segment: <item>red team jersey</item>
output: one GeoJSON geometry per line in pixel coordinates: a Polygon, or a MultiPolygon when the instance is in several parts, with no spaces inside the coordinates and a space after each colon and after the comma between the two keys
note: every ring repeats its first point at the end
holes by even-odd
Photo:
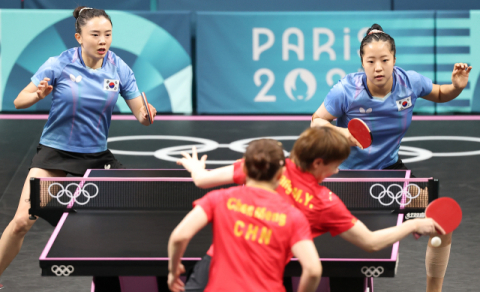
{"type": "MultiPolygon", "coordinates": [[[[312,236],[316,237],[324,233],[329,232],[333,237],[348,230],[353,227],[357,220],[338,197],[326,187],[320,186],[314,176],[308,172],[304,172],[289,159],[286,159],[286,170],[280,180],[279,185],[276,190],[283,197],[303,213],[307,218],[310,224],[312,236]]],[[[243,159],[234,163],[234,175],[233,179],[236,184],[244,184],[246,179],[246,175],[243,171],[243,159]]]]}
{"type": "Polygon", "coordinates": [[[215,254],[212,258],[209,274],[209,281],[205,291],[285,291],[283,284],[283,276],[285,264],[290,260],[292,246],[302,240],[311,240],[311,233],[308,222],[303,214],[284,200],[274,199],[279,194],[260,188],[239,186],[226,189],[216,190],[209,193],[194,202],[194,206],[200,206],[205,212],[212,225],[215,254]]]}

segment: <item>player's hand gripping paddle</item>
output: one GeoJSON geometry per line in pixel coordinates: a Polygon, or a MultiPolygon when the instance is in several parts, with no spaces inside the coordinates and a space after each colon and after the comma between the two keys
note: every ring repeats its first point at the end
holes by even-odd
{"type": "Polygon", "coordinates": [[[142,97],[143,103],[146,109],[148,118],[151,125],[152,123],[153,125],[153,116],[151,111],[150,110],[148,102],[146,96],[144,92],[142,92],[142,97]]]}
{"type": "MultiPolygon", "coordinates": [[[[446,234],[450,233],[456,229],[459,225],[462,219],[462,211],[458,203],[454,199],[447,197],[443,197],[435,200],[430,203],[425,210],[425,214],[426,218],[431,218],[441,226],[444,230],[446,234]]],[[[439,246],[442,241],[438,242],[439,238],[435,240],[435,245],[434,242],[435,236],[432,240],[432,246],[439,246]]],[[[417,234],[414,234],[417,239],[421,236],[417,234]]]]}
{"type": "Polygon", "coordinates": [[[352,136],[361,144],[364,149],[368,147],[372,144],[372,135],[369,128],[368,127],[361,119],[355,118],[348,123],[348,129],[352,136]]]}

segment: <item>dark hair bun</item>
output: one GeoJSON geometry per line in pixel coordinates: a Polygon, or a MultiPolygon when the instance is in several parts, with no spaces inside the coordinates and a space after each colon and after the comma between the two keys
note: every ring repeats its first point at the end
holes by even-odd
{"type": "Polygon", "coordinates": [[[261,171],[268,169],[269,165],[269,161],[270,162],[268,158],[264,152],[260,152],[253,155],[252,160],[253,164],[255,167],[257,169],[261,171]]]}
{"type": "Polygon", "coordinates": [[[79,16],[81,9],[85,8],[87,6],[81,6],[77,7],[73,12],[73,15],[76,20],[79,16]]]}
{"type": "Polygon", "coordinates": [[[375,23],[376,24],[374,24],[367,30],[366,35],[367,35],[371,32],[369,31],[375,30],[379,30],[383,32],[383,28],[379,25],[375,23]]]}
{"type": "Polygon", "coordinates": [[[373,41],[381,41],[388,42],[390,45],[390,50],[393,54],[394,59],[395,58],[396,52],[396,48],[394,39],[391,36],[384,32],[383,28],[379,25],[377,24],[373,24],[367,31],[365,36],[361,42],[360,47],[360,57],[363,64],[364,46],[373,41]],[[371,31],[376,30],[375,33],[371,31]]]}
{"type": "Polygon", "coordinates": [[[271,139],[258,139],[260,140],[255,140],[249,143],[245,153],[245,165],[247,172],[247,176],[258,181],[268,181],[272,180],[277,171],[285,165],[285,159],[282,146],[278,141],[271,139]]]}
{"type": "Polygon", "coordinates": [[[91,19],[95,17],[104,17],[109,20],[109,21],[112,25],[113,26],[110,16],[103,10],[84,6],[78,6],[73,12],[73,16],[75,17],[76,21],[75,23],[76,33],[81,33],[81,28],[86,25],[87,22],[91,19]]]}

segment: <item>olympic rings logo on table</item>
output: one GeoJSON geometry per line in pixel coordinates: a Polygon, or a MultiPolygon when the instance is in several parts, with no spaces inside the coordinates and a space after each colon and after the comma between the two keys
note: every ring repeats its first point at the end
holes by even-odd
{"type": "Polygon", "coordinates": [[[382,266],[376,267],[373,266],[369,267],[365,266],[361,268],[361,272],[367,277],[378,277],[382,274],[384,273],[384,269],[382,266]]]}
{"type": "Polygon", "coordinates": [[[58,265],[54,265],[51,267],[51,271],[57,276],[68,276],[74,272],[74,267],[71,265],[66,266],[64,265],[56,266],[58,265]]]}
{"type": "MultiPolygon", "coordinates": [[[[219,148],[227,148],[235,152],[244,153],[249,142],[257,139],[266,138],[276,139],[280,141],[291,140],[296,141],[299,136],[270,136],[251,138],[239,140],[226,144],[221,144],[213,140],[204,138],[184,136],[162,135],[138,135],[134,136],[127,136],[111,137],[106,141],[110,143],[123,141],[150,140],[164,140],[192,142],[195,144],[182,145],[162,148],[155,151],[134,151],[111,149],[112,154],[138,156],[153,156],[159,159],[172,162],[176,162],[179,158],[180,153],[184,151],[190,153],[192,146],[196,146],[199,154],[215,150],[219,148]],[[177,155],[178,157],[172,156],[177,155]]],[[[480,150],[472,151],[435,153],[429,150],[416,147],[401,145],[398,154],[406,156],[414,156],[414,157],[401,160],[405,163],[410,163],[427,160],[433,157],[451,157],[480,155],[480,150]]],[[[480,137],[448,136],[422,136],[418,137],[404,137],[401,143],[419,141],[445,140],[452,141],[463,141],[480,143],[480,137]]],[[[235,160],[207,160],[205,164],[218,165],[234,164],[235,160]]],[[[286,150],[284,155],[289,156],[289,154],[286,150]]]]}
{"type": "Polygon", "coordinates": [[[392,184],[385,188],[385,186],[379,183],[375,183],[370,188],[370,193],[371,197],[378,200],[380,204],[384,206],[388,206],[392,205],[395,201],[401,206],[405,206],[411,203],[412,200],[416,198],[420,195],[421,189],[418,185],[414,184],[409,184],[404,188],[398,184],[392,184]],[[380,187],[383,189],[377,196],[373,193],[374,187],[380,187]],[[415,187],[417,192],[413,197],[409,190],[414,189],[411,187],[415,187]],[[400,190],[395,194],[390,190],[392,187],[396,187],[400,190]],[[385,202],[381,200],[386,197],[387,196],[392,200],[385,202]],[[409,201],[402,202],[403,196],[409,201]]]}
{"type": "Polygon", "coordinates": [[[63,205],[68,205],[74,200],[77,204],[82,205],[86,205],[90,200],[98,195],[99,191],[98,186],[93,183],[88,183],[82,186],[78,184],[74,183],[70,183],[65,188],[62,184],[54,182],[50,185],[48,189],[48,193],[52,198],[56,198],[59,203],[63,205]],[[86,189],[87,186],[93,186],[95,189],[95,194],[91,195],[86,189]],[[52,186],[56,186],[60,188],[60,189],[56,195],[52,194],[51,190],[52,186]],[[71,199],[67,202],[64,202],[60,199],[65,195],[71,199]],[[77,200],[82,194],[87,200],[83,202],[77,200]],[[75,193],[74,193],[68,189],[72,186],[75,187],[75,193]]]}

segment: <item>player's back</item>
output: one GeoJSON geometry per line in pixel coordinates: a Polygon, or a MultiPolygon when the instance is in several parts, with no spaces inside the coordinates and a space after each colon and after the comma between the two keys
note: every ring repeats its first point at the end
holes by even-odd
{"type": "Polygon", "coordinates": [[[303,214],[288,204],[275,192],[255,187],[243,187],[239,186],[211,192],[198,201],[206,200],[210,201],[197,203],[204,208],[206,204],[215,205],[211,209],[207,206],[207,214],[213,223],[213,229],[215,252],[211,264],[209,282],[205,291],[284,291],[282,280],[285,264],[289,261],[291,253],[291,247],[300,240],[309,240],[311,237],[308,223],[303,214]]]}
{"type": "Polygon", "coordinates": [[[329,231],[333,237],[351,228],[357,220],[348,210],[344,204],[338,197],[326,187],[319,185],[316,178],[310,173],[302,170],[290,159],[286,159],[286,169],[282,177],[276,190],[282,197],[288,201],[305,215],[310,225],[313,238],[329,231]]]}

